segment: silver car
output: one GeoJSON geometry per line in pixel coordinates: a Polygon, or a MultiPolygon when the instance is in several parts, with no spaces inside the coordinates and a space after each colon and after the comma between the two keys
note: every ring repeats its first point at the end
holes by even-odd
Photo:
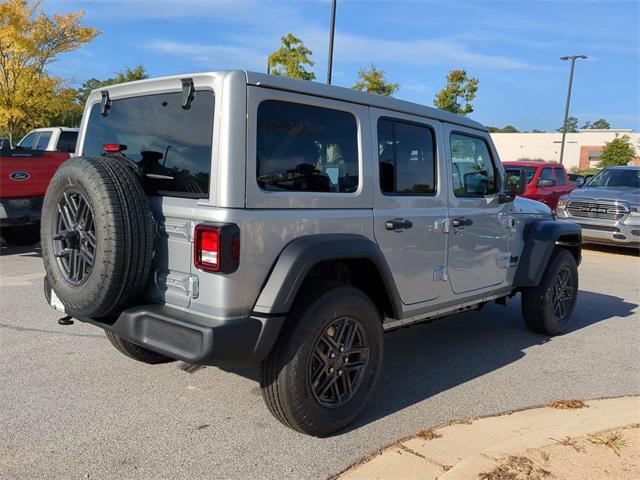
{"type": "Polygon", "coordinates": [[[557,209],[558,220],[576,222],[582,227],[583,241],[591,243],[614,245],[635,248],[640,248],[640,167],[634,166],[607,167],[596,175],[582,188],[575,190],[560,199],[557,209]]]}
{"type": "Polygon", "coordinates": [[[82,120],[77,156],[59,168],[46,193],[42,223],[42,252],[46,271],[45,294],[50,304],[68,316],[102,328],[117,350],[136,360],[152,364],[180,360],[189,372],[203,365],[260,366],[262,396],[273,415],[286,426],[311,435],[326,436],[348,425],[364,409],[382,366],[384,331],[481,307],[492,300],[503,304],[520,291],[525,324],[538,334],[555,335],[566,330],[577,299],[582,234],[576,224],[555,222],[548,206],[516,197],[525,187],[523,172],[505,174],[487,129],[477,122],[429,107],[332,86],[243,71],[224,71],[162,78],[106,87],[90,94],[82,120]]]}

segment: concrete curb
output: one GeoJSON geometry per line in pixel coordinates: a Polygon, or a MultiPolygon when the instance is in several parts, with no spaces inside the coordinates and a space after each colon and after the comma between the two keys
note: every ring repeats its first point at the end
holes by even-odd
{"type": "MultiPolygon", "coordinates": [[[[441,428],[424,430],[413,437],[386,448],[380,454],[353,466],[338,476],[340,480],[432,479],[451,480],[478,478],[480,473],[489,471],[497,465],[500,460],[523,451],[551,445],[566,437],[576,438],[594,432],[640,423],[640,397],[623,397],[621,398],[586,401],[582,408],[553,408],[548,406],[470,421],[455,422],[441,428]]],[[[565,403],[560,402],[558,406],[563,407],[565,403]]]]}

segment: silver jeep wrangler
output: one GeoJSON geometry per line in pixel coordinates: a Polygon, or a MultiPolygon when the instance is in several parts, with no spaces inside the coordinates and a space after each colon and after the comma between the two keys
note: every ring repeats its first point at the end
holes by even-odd
{"type": "Polygon", "coordinates": [[[92,92],[85,108],[76,157],[64,162],[49,185],[42,213],[42,246],[47,300],[69,316],[102,327],[115,348],[134,359],[151,364],[181,360],[191,369],[201,365],[261,367],[261,387],[267,407],[283,425],[314,436],[327,436],[351,423],[365,406],[381,369],[384,331],[505,300],[521,292],[523,320],[531,330],[549,336],[565,331],[577,300],[581,239],[580,226],[555,221],[546,205],[516,197],[524,188],[525,175],[512,172],[506,177],[486,128],[474,121],[431,108],[342,88],[243,71],[225,71],[139,81],[92,92]]]}

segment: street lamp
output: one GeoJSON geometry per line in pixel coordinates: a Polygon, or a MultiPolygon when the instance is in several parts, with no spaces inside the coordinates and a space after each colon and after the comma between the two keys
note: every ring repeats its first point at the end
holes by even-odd
{"type": "Polygon", "coordinates": [[[329,41],[328,61],[327,78],[327,84],[331,84],[332,71],[333,49],[334,38],[335,26],[336,2],[336,0],[332,0],[332,6],[331,21],[329,41]]]}
{"type": "Polygon", "coordinates": [[[589,58],[585,55],[573,55],[569,56],[564,56],[559,59],[564,60],[562,61],[571,60],[570,74],[568,87],[568,91],[566,101],[562,134],[561,148],[560,155],[560,164],[562,164],[563,160],[565,141],[567,129],[567,123],[569,111],[574,69],[576,59],[585,59],[589,58]]]}

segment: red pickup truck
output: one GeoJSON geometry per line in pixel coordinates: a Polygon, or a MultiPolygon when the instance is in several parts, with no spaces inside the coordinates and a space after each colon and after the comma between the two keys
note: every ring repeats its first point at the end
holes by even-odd
{"type": "Polygon", "coordinates": [[[561,196],[569,193],[578,187],[571,183],[565,170],[561,164],[557,163],[522,161],[512,161],[508,162],[502,162],[506,171],[518,169],[523,171],[526,176],[526,191],[520,196],[539,201],[546,204],[553,210],[556,208],[558,201],[561,196]]]}
{"type": "Polygon", "coordinates": [[[70,157],[70,153],[66,152],[21,149],[11,150],[7,148],[0,150],[0,235],[8,244],[24,246],[38,243],[40,235],[39,228],[40,215],[43,199],[50,180],[57,169],[64,161],[70,157]]]}

